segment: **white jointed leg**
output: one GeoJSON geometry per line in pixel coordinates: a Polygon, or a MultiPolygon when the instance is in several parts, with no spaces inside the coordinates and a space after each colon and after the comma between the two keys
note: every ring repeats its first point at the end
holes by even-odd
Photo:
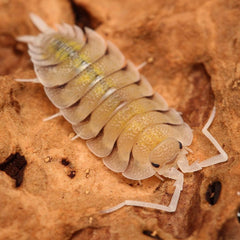
{"type": "Polygon", "coordinates": [[[53,31],[55,31],[47,25],[40,17],[33,13],[30,13],[30,17],[35,26],[42,32],[53,31]]]}
{"type": "Polygon", "coordinates": [[[145,60],[144,62],[137,66],[137,70],[138,70],[142,69],[146,64],[147,66],[147,62],[145,60]]]}
{"type": "Polygon", "coordinates": [[[164,181],[164,180],[160,175],[156,173],[155,175],[159,180],[164,181]]]}
{"type": "Polygon", "coordinates": [[[73,141],[79,138],[78,134],[77,136],[76,134],[75,136],[71,138],[71,141],[73,141]]]}
{"type": "Polygon", "coordinates": [[[16,41],[27,43],[33,43],[36,39],[36,37],[35,36],[27,35],[22,35],[24,36],[20,36],[16,38],[18,40],[16,41]]]}
{"type": "Polygon", "coordinates": [[[214,107],[212,112],[207,122],[203,128],[202,130],[203,134],[207,137],[216,148],[219,152],[221,154],[216,155],[205,160],[199,163],[200,166],[202,167],[206,167],[219,163],[224,162],[228,160],[228,156],[226,153],[214,137],[212,136],[208,130],[209,127],[213,121],[216,112],[216,108],[214,107]]]}
{"type": "Polygon", "coordinates": [[[35,83],[40,83],[38,79],[36,78],[32,79],[15,79],[15,81],[20,82],[25,82],[30,83],[28,82],[35,83]]]}
{"type": "Polygon", "coordinates": [[[168,212],[173,212],[176,210],[181,191],[182,191],[183,183],[183,175],[181,172],[174,168],[172,168],[166,172],[166,173],[162,175],[164,176],[177,181],[174,184],[175,188],[176,187],[172,197],[169,205],[167,206],[164,205],[147,202],[131,200],[126,200],[123,202],[111,208],[101,211],[101,213],[110,213],[115,211],[125,206],[131,206],[144,207],[151,208],[168,212]]]}
{"type": "Polygon", "coordinates": [[[178,166],[183,173],[194,172],[202,169],[202,168],[199,164],[198,162],[195,162],[190,165],[189,164],[188,160],[185,154],[179,156],[177,162],[178,166]]]}
{"type": "Polygon", "coordinates": [[[52,115],[48,117],[43,119],[43,121],[48,121],[60,116],[62,116],[62,113],[60,112],[57,113],[52,115]]]}
{"type": "Polygon", "coordinates": [[[187,172],[194,172],[199,170],[203,168],[203,167],[207,167],[213,165],[223,162],[227,161],[228,157],[228,156],[216,140],[210,133],[208,130],[209,127],[213,121],[216,111],[215,106],[207,122],[203,128],[202,131],[204,135],[208,138],[220,153],[221,154],[216,155],[205,160],[201,162],[194,162],[193,164],[189,165],[188,161],[184,153],[178,157],[177,163],[182,172],[186,173],[187,172]]]}

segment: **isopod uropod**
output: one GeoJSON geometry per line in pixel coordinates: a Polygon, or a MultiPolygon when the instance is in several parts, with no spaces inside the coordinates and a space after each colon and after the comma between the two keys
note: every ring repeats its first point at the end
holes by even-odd
{"type": "Polygon", "coordinates": [[[18,40],[28,43],[29,51],[37,79],[17,79],[17,81],[41,83],[49,99],[60,111],[48,119],[58,116],[62,116],[71,123],[77,136],[86,140],[88,148],[97,156],[102,158],[105,165],[114,172],[121,172],[127,179],[140,180],[148,178],[154,175],[166,177],[175,180],[175,190],[168,206],[152,203],[131,200],[127,200],[112,208],[102,211],[108,213],[127,205],[146,207],[172,212],[176,210],[184,179],[183,173],[197,171],[204,167],[227,161],[228,156],[207,129],[212,122],[215,114],[215,107],[202,132],[212,142],[220,153],[199,163],[195,162],[190,166],[186,157],[188,148],[192,141],[192,130],[183,120],[178,112],[170,108],[162,97],[154,91],[148,82],[139,72],[133,63],[126,60],[118,48],[110,42],[106,42],[99,34],[88,28],[81,29],[77,26],[71,26],[67,24],[57,25],[57,30],[52,29],[40,18],[34,14],[30,14],[31,19],[41,32],[38,36],[20,36],[18,40]]]}

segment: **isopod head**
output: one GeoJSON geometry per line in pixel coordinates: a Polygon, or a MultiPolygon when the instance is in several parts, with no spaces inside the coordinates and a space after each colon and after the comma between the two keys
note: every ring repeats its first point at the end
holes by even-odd
{"type": "Polygon", "coordinates": [[[156,170],[159,169],[163,170],[168,168],[171,167],[176,166],[175,160],[177,156],[183,147],[181,142],[180,142],[174,138],[167,138],[155,147],[150,154],[149,159],[152,165],[156,170]]]}

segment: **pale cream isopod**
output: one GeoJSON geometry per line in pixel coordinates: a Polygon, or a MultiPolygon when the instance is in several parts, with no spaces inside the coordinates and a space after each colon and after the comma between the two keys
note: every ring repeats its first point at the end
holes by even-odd
{"type": "Polygon", "coordinates": [[[40,18],[34,14],[30,14],[31,19],[42,33],[37,36],[26,36],[18,37],[18,40],[28,43],[29,51],[36,75],[36,79],[17,79],[17,81],[41,83],[50,101],[59,109],[58,113],[46,119],[51,119],[57,116],[62,116],[71,123],[77,136],[87,140],[87,147],[97,156],[103,158],[103,163],[114,172],[121,172],[127,179],[140,180],[155,176],[163,176],[175,180],[175,190],[168,206],[155,203],[127,200],[112,208],[101,211],[106,214],[127,205],[146,207],[172,212],[176,210],[184,178],[182,173],[198,171],[204,167],[227,161],[228,157],[220,145],[207,130],[215,117],[215,107],[213,110],[208,121],[201,132],[212,142],[219,152],[219,154],[201,162],[195,162],[189,166],[186,156],[193,137],[191,128],[185,123],[179,113],[173,109],[169,108],[166,102],[159,94],[154,92],[148,81],[139,72],[133,63],[126,60],[118,48],[110,42],[106,42],[99,34],[88,28],[81,29],[76,26],[71,26],[67,24],[57,25],[57,30],[52,29],[40,18]]]}

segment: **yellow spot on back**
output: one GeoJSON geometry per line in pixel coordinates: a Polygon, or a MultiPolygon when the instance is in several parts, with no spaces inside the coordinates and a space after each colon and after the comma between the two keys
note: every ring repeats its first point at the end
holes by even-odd
{"type": "MultiPolygon", "coordinates": [[[[93,81],[98,77],[102,77],[103,71],[100,67],[93,64],[89,66],[88,67],[88,68],[83,71],[79,76],[78,80],[77,81],[78,84],[84,84],[82,85],[89,84],[93,81]]],[[[101,87],[98,87],[99,91],[101,91],[101,87]]],[[[80,56],[82,56],[81,53],[80,56]]]]}
{"type": "Polygon", "coordinates": [[[93,90],[94,92],[95,97],[103,96],[105,94],[109,87],[106,82],[102,81],[104,82],[101,82],[95,86],[93,90]]]}
{"type": "Polygon", "coordinates": [[[167,138],[164,134],[158,131],[158,129],[154,129],[154,127],[149,127],[151,128],[147,128],[144,132],[145,133],[140,135],[142,136],[139,138],[138,145],[144,148],[149,148],[147,149],[151,150],[167,138]]]}
{"type": "MultiPolygon", "coordinates": [[[[53,55],[56,59],[60,61],[64,61],[68,59],[70,57],[79,57],[79,51],[81,50],[82,46],[80,43],[64,37],[56,35],[54,38],[54,40],[50,42],[49,46],[47,48],[47,52],[48,52],[53,55]]],[[[80,61],[82,62],[83,60],[81,59],[80,61]]]]}

